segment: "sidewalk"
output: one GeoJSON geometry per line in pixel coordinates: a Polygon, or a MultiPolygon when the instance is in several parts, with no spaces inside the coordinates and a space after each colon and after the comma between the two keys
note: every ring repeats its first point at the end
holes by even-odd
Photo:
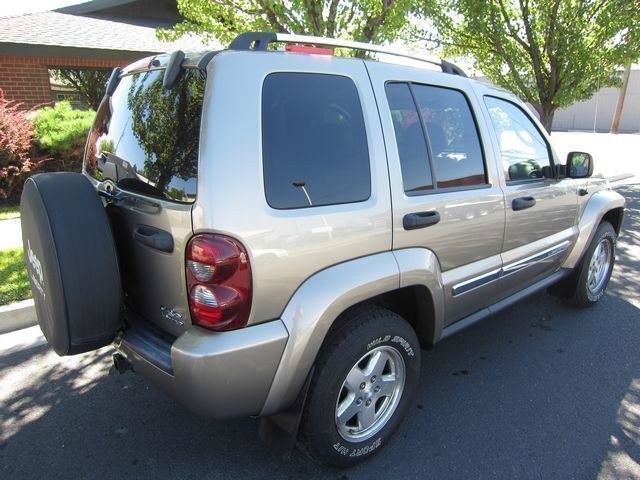
{"type": "Polygon", "coordinates": [[[611,181],[617,180],[624,174],[635,176],[640,176],[640,134],[617,134],[582,132],[552,132],[551,139],[553,146],[562,162],[566,161],[567,154],[571,151],[581,151],[589,153],[593,156],[595,165],[594,174],[601,174],[611,181]]]}
{"type": "Polygon", "coordinates": [[[22,248],[22,240],[20,218],[15,219],[5,220],[0,220],[0,251],[2,250],[18,248],[22,248]]]}

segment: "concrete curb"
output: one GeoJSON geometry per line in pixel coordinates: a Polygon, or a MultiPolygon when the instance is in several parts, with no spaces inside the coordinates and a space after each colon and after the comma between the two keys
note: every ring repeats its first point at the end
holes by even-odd
{"type": "Polygon", "coordinates": [[[33,299],[30,299],[3,306],[0,306],[0,334],[7,333],[33,326],[37,324],[37,319],[33,299]]]}

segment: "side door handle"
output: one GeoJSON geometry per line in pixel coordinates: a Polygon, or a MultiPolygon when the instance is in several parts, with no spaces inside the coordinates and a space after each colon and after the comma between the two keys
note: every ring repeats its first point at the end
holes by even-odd
{"type": "Polygon", "coordinates": [[[411,230],[423,228],[433,225],[437,224],[440,220],[440,214],[436,211],[428,211],[426,212],[417,212],[405,215],[403,218],[403,226],[405,230],[411,230]]]}
{"type": "Polygon", "coordinates": [[[173,237],[170,233],[156,228],[144,225],[137,225],[134,230],[133,235],[138,242],[150,247],[164,252],[171,253],[174,247],[173,237]]]}
{"type": "Polygon", "coordinates": [[[534,197],[529,196],[527,197],[521,197],[515,198],[512,202],[512,208],[514,211],[527,209],[532,207],[537,203],[534,197]]]}

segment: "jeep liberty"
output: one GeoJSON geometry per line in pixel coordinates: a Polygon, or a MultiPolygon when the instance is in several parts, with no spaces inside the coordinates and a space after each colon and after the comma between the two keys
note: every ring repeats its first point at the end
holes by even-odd
{"type": "Polygon", "coordinates": [[[623,221],[624,199],[593,173],[592,156],[574,151],[561,163],[546,133],[522,101],[504,90],[468,78],[459,67],[439,59],[415,60],[412,65],[334,56],[333,48],[402,55],[380,46],[332,39],[257,32],[240,35],[223,51],[155,55],[114,71],[88,137],[82,173],[44,173],[27,179],[21,201],[23,241],[39,324],[52,348],[60,355],[78,354],[113,344],[115,368],[139,372],[195,412],[211,418],[263,417],[261,434],[272,443],[297,444],[311,459],[342,468],[371,457],[387,444],[410,405],[420,376],[421,350],[545,287],[577,307],[588,307],[600,299],[612,274],[616,240],[623,221]]]}

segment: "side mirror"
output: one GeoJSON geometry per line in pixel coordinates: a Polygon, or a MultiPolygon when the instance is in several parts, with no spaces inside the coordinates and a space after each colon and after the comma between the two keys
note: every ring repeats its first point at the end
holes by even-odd
{"type": "Polygon", "coordinates": [[[566,170],[567,176],[570,178],[586,178],[592,176],[594,168],[594,164],[592,156],[588,153],[580,152],[570,152],[567,157],[566,170]]]}

